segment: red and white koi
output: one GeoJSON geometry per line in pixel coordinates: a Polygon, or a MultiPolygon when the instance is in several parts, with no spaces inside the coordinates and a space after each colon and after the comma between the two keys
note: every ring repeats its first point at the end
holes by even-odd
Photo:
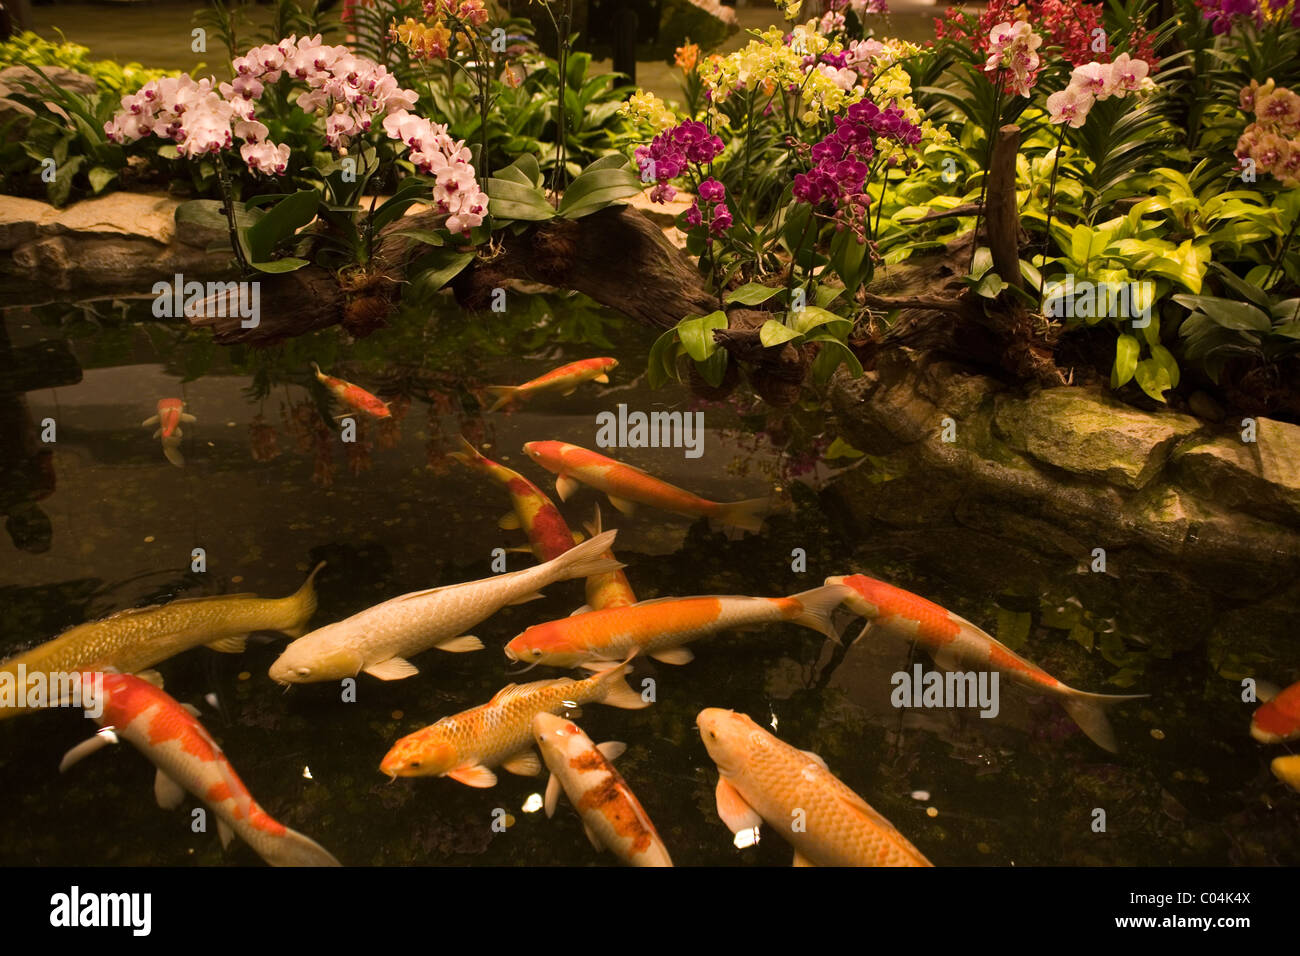
{"type": "Polygon", "coordinates": [[[504,530],[523,529],[527,535],[534,555],[539,561],[548,561],[564,553],[582,540],[582,536],[571,531],[560,512],[549,498],[535,484],[516,472],[485,457],[462,436],[463,451],[451,452],[449,456],[477,472],[494,480],[505,487],[511,498],[512,510],[502,517],[497,524],[504,530]]]}
{"type": "Polygon", "coordinates": [[[547,817],[552,817],[558,803],[559,792],[562,787],[581,817],[586,835],[596,850],[607,849],[632,866],[672,866],[668,852],[643,807],[611,762],[626,750],[623,743],[611,741],[597,745],[573,722],[543,711],[533,718],[533,734],[550,774],[545,794],[544,806],[547,817]]]}
{"type": "Polygon", "coordinates": [[[529,627],[506,644],[505,655],[515,661],[552,666],[598,668],[613,660],[623,660],[633,653],[643,653],[666,664],[688,664],[695,655],[683,644],[711,636],[722,630],[788,621],[810,628],[838,642],[839,637],[829,615],[851,594],[848,587],[829,585],[782,598],[727,596],[672,597],[640,602],[634,605],[587,612],[529,627]]]}
{"type": "Polygon", "coordinates": [[[182,705],[160,689],[133,675],[85,672],[82,676],[82,687],[92,686],[102,677],[102,713],[95,719],[102,729],[95,736],[68,751],[60,765],[61,773],[84,757],[124,737],[156,766],[155,797],[163,809],[175,809],[188,791],[206,805],[218,819],[218,830],[224,848],[236,834],[272,866],[339,866],[339,862],[316,842],[274,820],[254,799],[214,740],[194,715],[193,709],[182,705]]]}
{"type": "Polygon", "coordinates": [[[618,360],[611,357],[600,357],[576,361],[553,370],[518,386],[488,386],[486,390],[497,400],[486,411],[491,412],[544,391],[558,391],[564,396],[570,396],[583,382],[590,381],[605,384],[609,382],[608,373],[618,366],[618,360]]]}
{"type": "Polygon", "coordinates": [[[166,398],[158,401],[155,414],[142,422],[142,427],[158,425],[152,437],[161,439],[164,455],[169,462],[179,467],[184,465],[184,458],[180,450],[180,440],[184,436],[179,424],[197,422],[196,417],[184,411],[185,407],[183,400],[176,398],[166,398]]]}
{"type": "Polygon", "coordinates": [[[342,379],[324,374],[316,362],[312,363],[316,377],[338,401],[354,411],[362,412],[378,419],[385,419],[391,416],[389,404],[361,387],[342,379]]]}
{"type": "Polygon", "coordinates": [[[1113,730],[1105,713],[1105,708],[1124,701],[1143,698],[1149,695],[1109,695],[1084,692],[1066,685],[1030,661],[1022,657],[972,623],[917,595],[864,575],[829,576],[824,583],[847,585],[851,590],[845,605],[854,613],[867,619],[868,623],[862,634],[875,627],[906,638],[916,640],[930,652],[938,665],[946,670],[958,670],[962,665],[994,670],[1015,682],[1058,698],[1069,715],[1086,735],[1105,750],[1117,753],[1118,747],[1113,730]]]}
{"type": "Polygon", "coordinates": [[[560,441],[539,441],[526,443],[523,450],[540,465],[557,475],[556,488],[561,501],[566,501],[580,483],[605,493],[614,507],[626,514],[633,514],[638,503],[672,513],[690,517],[707,517],[725,525],[756,532],[760,530],[765,516],[772,509],[773,501],[769,498],[758,498],[734,502],[717,502],[706,499],[656,478],[642,470],[581,447],[560,441]]]}
{"type": "Polygon", "coordinates": [[[1250,727],[1251,736],[1259,742],[1268,744],[1286,742],[1300,738],[1300,681],[1269,697],[1253,714],[1250,727]]]}

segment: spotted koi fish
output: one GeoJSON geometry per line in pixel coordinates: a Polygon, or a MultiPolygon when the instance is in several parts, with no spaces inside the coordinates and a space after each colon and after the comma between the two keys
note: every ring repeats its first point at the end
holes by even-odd
{"type": "Polygon", "coordinates": [[[619,364],[617,359],[609,357],[598,357],[569,363],[518,386],[488,386],[486,390],[497,400],[486,411],[491,412],[517,401],[528,398],[537,393],[547,391],[558,391],[564,396],[571,395],[582,382],[592,381],[606,385],[609,381],[608,373],[619,364]]]}
{"type": "Polygon", "coordinates": [[[185,461],[180,449],[180,440],[184,436],[179,424],[197,422],[196,417],[184,411],[185,404],[181,399],[170,398],[158,400],[155,414],[142,422],[142,427],[158,425],[152,437],[161,439],[164,455],[169,462],[183,468],[185,461]]]}
{"type": "Polygon", "coordinates": [[[845,604],[854,613],[867,619],[868,623],[862,634],[875,627],[920,642],[932,655],[939,666],[947,670],[957,670],[964,666],[991,669],[1019,684],[1057,697],[1066,711],[1085,734],[1104,750],[1118,752],[1116,737],[1103,709],[1120,702],[1142,698],[1149,695],[1109,695],[1084,692],[1068,686],[1010,649],[970,622],[919,596],[866,576],[858,575],[828,577],[825,583],[847,585],[852,591],[845,604]]]}
{"type": "Polygon", "coordinates": [[[625,514],[633,514],[638,503],[676,514],[691,517],[707,517],[725,525],[756,532],[760,530],[765,516],[774,504],[768,497],[725,503],[708,500],[656,478],[646,472],[576,445],[557,441],[539,441],[526,443],[523,450],[540,465],[557,475],[556,488],[561,501],[566,501],[581,483],[606,494],[612,505],[625,514]]]}
{"type": "Polygon", "coordinates": [[[82,675],[83,688],[102,676],[103,713],[95,719],[102,729],[95,736],[68,751],[60,765],[61,772],[105,746],[124,738],[156,765],[155,797],[163,809],[175,809],[188,791],[206,805],[218,819],[218,830],[224,848],[236,834],[272,866],[339,866],[339,862],[316,842],[274,820],[253,798],[221,750],[193,713],[159,688],[135,676],[114,673],[94,674],[87,672],[82,675]]]}
{"type": "Polygon", "coordinates": [[[656,830],[640,803],[611,762],[626,749],[624,744],[610,741],[596,746],[575,723],[544,711],[533,718],[533,735],[550,772],[544,802],[547,818],[554,816],[561,786],[581,816],[586,835],[596,850],[608,849],[623,861],[634,866],[672,866],[671,860],[656,830]]]}
{"type": "Polygon", "coordinates": [[[710,596],[659,599],[579,614],[527,628],[508,643],[504,652],[512,660],[558,667],[580,666],[594,670],[637,651],[667,664],[685,664],[693,660],[694,654],[683,645],[727,629],[787,621],[813,629],[838,642],[839,638],[829,616],[852,592],[845,586],[820,587],[785,598],[710,596]]]}
{"type": "Polygon", "coordinates": [[[1262,743],[1280,743],[1300,738],[1300,681],[1274,695],[1255,711],[1252,717],[1250,731],[1253,738],[1262,743]]]}
{"type": "Polygon", "coordinates": [[[523,529],[527,533],[533,555],[540,561],[548,561],[561,555],[582,540],[582,536],[571,531],[560,512],[545,493],[530,481],[516,472],[485,457],[462,436],[463,450],[449,456],[477,472],[494,480],[505,487],[511,498],[512,508],[498,523],[503,530],[523,529]]]}
{"type": "Polygon", "coordinates": [[[365,413],[377,419],[389,418],[391,414],[388,403],[384,402],[376,396],[364,389],[345,380],[324,374],[314,361],[312,366],[318,379],[338,401],[353,410],[365,413]]]}
{"type": "Polygon", "coordinates": [[[579,682],[566,678],[505,686],[488,703],[440,720],[399,740],[382,760],[379,770],[390,776],[446,776],[470,787],[485,788],[496,785],[497,777],[489,767],[500,765],[510,773],[526,776],[539,774],[542,765],[531,748],[533,719],[540,712],[557,714],[591,701],[625,709],[639,709],[649,705],[623,680],[631,665],[623,663],[579,682]]]}
{"type": "Polygon", "coordinates": [[[795,847],[794,866],[877,866],[924,867],[933,865],[889,821],[829,771],[824,761],[814,753],[801,751],[772,735],[745,714],[709,707],[698,714],[697,725],[706,748],[719,771],[716,798],[718,815],[733,834],[757,828],[765,821],[795,847]]]}

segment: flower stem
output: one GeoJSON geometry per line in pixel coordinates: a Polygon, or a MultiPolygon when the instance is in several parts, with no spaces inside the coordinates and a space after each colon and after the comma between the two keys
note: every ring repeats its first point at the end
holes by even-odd
{"type": "Polygon", "coordinates": [[[1004,79],[1003,72],[999,69],[995,91],[994,108],[992,112],[990,127],[987,131],[987,146],[979,201],[977,207],[974,229],[972,236],[972,246],[971,261],[968,272],[973,270],[976,253],[979,247],[978,234],[984,206],[996,132],[999,126],[1004,79]]]}
{"type": "Polygon", "coordinates": [[[1038,292],[1039,305],[1041,310],[1045,276],[1047,252],[1052,240],[1050,231],[1054,209],[1054,199],[1060,158],[1065,134],[1066,124],[1062,121],[1050,179],[1045,236],[1042,248],[1042,255],[1043,261],[1040,267],[1040,278],[1038,292]]]}

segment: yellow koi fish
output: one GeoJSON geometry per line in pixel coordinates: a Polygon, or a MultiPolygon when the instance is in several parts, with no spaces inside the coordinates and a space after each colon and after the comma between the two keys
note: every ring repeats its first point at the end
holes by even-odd
{"type": "Polygon", "coordinates": [[[756,829],[765,821],[795,847],[794,866],[929,866],[933,865],[890,822],[829,771],[820,756],[791,747],[762,728],[747,715],[711,707],[700,712],[696,721],[706,749],[720,772],[716,793],[718,815],[733,833],[756,829]]]}
{"type": "MultiPolygon", "coordinates": [[[[602,610],[607,608],[624,607],[637,603],[637,599],[622,568],[614,571],[587,577],[585,586],[586,604],[572,613],[577,614],[593,610],[602,610]]],[[[584,526],[592,538],[602,533],[601,511],[598,504],[595,510],[594,520],[584,526]]],[[[613,560],[614,556],[611,550],[605,556],[613,560]]]]}
{"type": "Polygon", "coordinates": [[[533,721],[537,713],[559,713],[591,701],[625,709],[641,709],[649,704],[623,680],[631,665],[625,663],[581,681],[563,678],[520,685],[510,684],[500,690],[488,703],[440,720],[399,740],[382,760],[379,770],[390,776],[446,776],[468,786],[482,788],[494,786],[498,779],[489,767],[500,765],[513,774],[528,776],[540,773],[541,764],[531,748],[533,721]]]}
{"type": "Polygon", "coordinates": [[[611,762],[626,749],[621,742],[608,742],[597,745],[573,722],[544,711],[533,718],[533,734],[550,774],[543,804],[548,818],[554,815],[561,786],[579,813],[587,837],[597,850],[607,848],[628,865],[667,867],[673,864],[647,813],[611,762]]]}
{"type": "MultiPolygon", "coordinates": [[[[254,631],[279,631],[293,638],[302,634],[318,603],[312,582],[324,563],[318,565],[297,592],[282,599],[267,599],[245,594],[180,599],[161,605],[122,611],[109,617],[76,626],[56,638],[0,664],[0,679],[17,680],[20,666],[28,677],[35,673],[52,674],[88,670],[110,669],[123,673],[136,673],[201,644],[223,653],[242,653],[247,636],[254,631]]],[[[6,705],[0,697],[0,720],[34,709],[6,705]]]]}
{"type": "Polygon", "coordinates": [[[644,504],[664,511],[689,517],[707,517],[725,525],[756,532],[760,530],[765,516],[774,507],[771,498],[759,498],[727,503],[708,500],[656,478],[644,471],[575,445],[557,441],[540,441],[526,443],[523,450],[540,465],[557,475],[556,488],[561,501],[566,501],[580,483],[605,493],[613,506],[627,515],[634,513],[637,504],[644,504]]]}
{"type": "Polygon", "coordinates": [[[607,384],[609,380],[608,373],[619,364],[617,359],[608,356],[577,361],[560,367],[518,386],[488,386],[486,390],[496,398],[495,403],[488,408],[487,412],[493,412],[507,405],[545,391],[559,391],[564,397],[570,395],[585,381],[607,384]]]}
{"type": "Polygon", "coordinates": [[[1275,758],[1271,763],[1271,770],[1276,777],[1296,791],[1300,791],[1300,755],[1288,755],[1275,758]]]}

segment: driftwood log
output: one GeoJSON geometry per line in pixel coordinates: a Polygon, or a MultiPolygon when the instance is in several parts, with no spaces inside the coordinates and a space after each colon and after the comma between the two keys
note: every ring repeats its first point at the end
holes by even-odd
{"type": "MultiPolygon", "coordinates": [[[[494,290],[517,280],[577,291],[646,325],[667,330],[686,316],[710,313],[722,306],[690,256],[667,240],[659,226],[634,208],[614,205],[578,220],[555,219],[532,226],[519,235],[504,235],[478,255],[449,285],[458,303],[471,312],[488,308],[494,290]]],[[[1006,293],[993,308],[962,284],[974,239],[970,234],[953,239],[939,254],[914,259],[878,278],[872,292],[858,292],[857,301],[872,312],[900,314],[887,331],[851,342],[865,362],[881,349],[900,345],[956,351],[1016,375],[1051,382],[1060,381],[1052,356],[1052,333],[1006,293]]],[[[242,329],[238,315],[210,300],[190,324],[212,329],[218,342],[267,343],[340,323],[353,335],[364,335],[382,325],[400,297],[408,265],[425,247],[397,232],[433,227],[434,215],[423,211],[388,226],[377,239],[374,267],[365,275],[337,275],[313,265],[283,276],[266,276],[261,283],[261,321],[256,328],[242,329]]],[[[735,365],[743,365],[755,390],[770,403],[784,406],[797,400],[817,345],[762,347],[758,331],[772,312],[740,306],[727,308],[729,327],[715,332],[715,340],[734,358],[722,387],[711,389],[693,374],[696,391],[713,396],[727,393],[739,380],[735,365]]],[[[1015,162],[1021,133],[1016,125],[1001,127],[994,145],[983,219],[995,269],[1006,283],[1023,288],[1019,263],[1021,235],[1015,190],[1015,162]]],[[[976,211],[972,205],[919,220],[924,221],[976,211]]]]}

